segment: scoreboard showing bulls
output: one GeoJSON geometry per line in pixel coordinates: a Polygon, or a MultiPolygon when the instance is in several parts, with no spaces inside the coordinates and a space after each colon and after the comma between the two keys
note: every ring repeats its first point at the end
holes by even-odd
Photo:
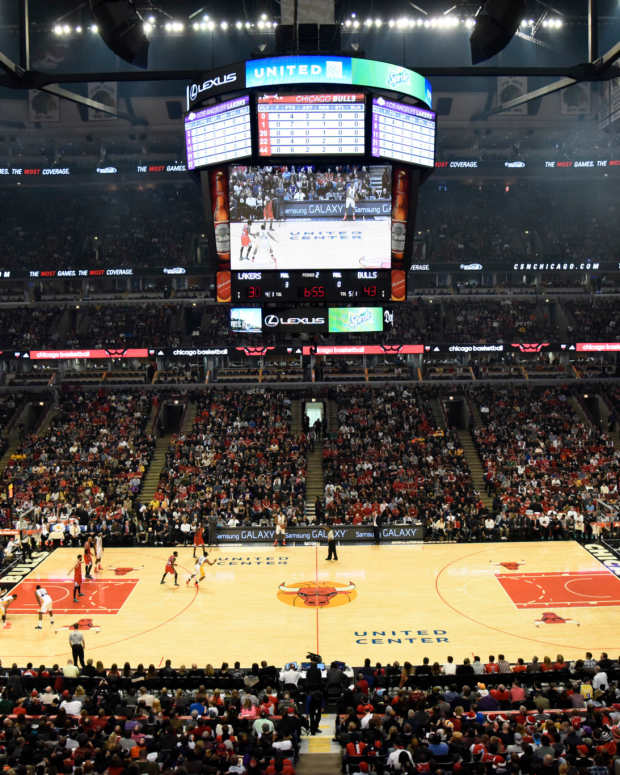
{"type": "Polygon", "coordinates": [[[295,155],[363,155],[365,151],[365,94],[281,94],[257,97],[259,156],[295,155]]]}
{"type": "Polygon", "coordinates": [[[418,189],[434,168],[436,126],[430,83],[421,75],[394,64],[342,56],[306,55],[273,57],[234,64],[205,75],[203,82],[188,85],[185,125],[188,169],[200,171],[206,215],[212,229],[206,229],[209,251],[217,255],[217,300],[231,303],[299,303],[320,301],[359,305],[406,300],[406,272],[410,264],[418,189]]]}

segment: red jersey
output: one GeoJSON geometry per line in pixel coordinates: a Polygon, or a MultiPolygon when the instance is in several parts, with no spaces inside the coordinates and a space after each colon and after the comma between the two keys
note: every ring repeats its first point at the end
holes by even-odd
{"type": "Polygon", "coordinates": [[[174,567],[176,562],[176,558],[173,554],[168,558],[165,571],[167,573],[172,573],[176,572],[174,567]]]}
{"type": "Polygon", "coordinates": [[[201,526],[199,526],[196,530],[194,536],[194,545],[197,546],[203,546],[204,544],[203,530],[201,526]]]}
{"type": "Polygon", "coordinates": [[[84,547],[84,561],[85,565],[92,565],[92,556],[90,543],[87,541],[84,547]]]}
{"type": "Polygon", "coordinates": [[[78,560],[74,567],[74,584],[81,584],[82,580],[82,570],[81,561],[78,560]]]}

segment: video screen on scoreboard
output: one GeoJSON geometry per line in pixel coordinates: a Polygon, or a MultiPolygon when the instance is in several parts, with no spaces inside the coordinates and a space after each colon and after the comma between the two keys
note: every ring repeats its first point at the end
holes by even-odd
{"type": "Polygon", "coordinates": [[[328,329],[329,333],[349,333],[372,332],[379,332],[383,331],[384,325],[384,315],[382,307],[356,307],[352,308],[329,308],[328,313],[328,329]]]}
{"type": "Polygon", "coordinates": [[[201,110],[190,112],[185,118],[185,132],[188,169],[195,169],[209,165],[246,157],[251,155],[251,134],[249,96],[235,98],[201,110]]]}
{"type": "Polygon", "coordinates": [[[230,235],[231,270],[344,269],[389,269],[391,264],[391,203],[392,171],[390,165],[361,166],[357,165],[316,166],[312,165],[278,166],[257,167],[233,166],[229,168],[230,235]]]}
{"type": "Polygon", "coordinates": [[[338,155],[365,154],[365,99],[363,93],[347,94],[276,94],[259,97],[257,101],[259,149],[259,156],[289,155],[338,155]]]}
{"type": "Polygon", "coordinates": [[[262,333],[262,308],[230,308],[230,325],[231,331],[239,333],[262,333]]]}
{"type": "Polygon", "coordinates": [[[426,167],[434,167],[435,153],[436,114],[428,110],[378,97],[372,100],[371,156],[384,157],[426,167]]]}

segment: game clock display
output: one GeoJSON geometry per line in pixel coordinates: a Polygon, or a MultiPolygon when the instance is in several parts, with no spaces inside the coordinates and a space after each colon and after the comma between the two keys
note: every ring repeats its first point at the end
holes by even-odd
{"type": "Polygon", "coordinates": [[[233,272],[231,279],[232,301],[237,302],[249,302],[290,301],[309,302],[388,301],[391,297],[391,272],[376,270],[374,271],[335,271],[289,272],[266,271],[256,272],[233,272]]]}

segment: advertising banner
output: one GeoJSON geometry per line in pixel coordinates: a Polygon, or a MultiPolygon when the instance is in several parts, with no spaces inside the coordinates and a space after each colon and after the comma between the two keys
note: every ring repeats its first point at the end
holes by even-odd
{"type": "Polygon", "coordinates": [[[207,98],[229,91],[236,90],[242,90],[245,86],[245,70],[244,63],[240,63],[218,68],[210,71],[205,76],[203,81],[190,84],[186,88],[186,107],[187,111],[207,98]]]}
{"type": "Polygon", "coordinates": [[[263,330],[280,331],[284,333],[298,333],[302,332],[315,333],[322,333],[327,331],[327,312],[325,308],[310,308],[304,307],[279,310],[265,310],[263,318],[263,330]]]}
{"type": "MultiPolygon", "coordinates": [[[[217,528],[217,540],[219,544],[242,543],[273,543],[275,536],[275,530],[270,527],[254,527],[250,528],[217,528]]],[[[421,525],[394,525],[381,527],[381,542],[405,541],[414,542],[423,540],[423,529],[421,525]]],[[[374,541],[374,537],[372,525],[346,526],[333,526],[336,542],[347,543],[374,541]]],[[[287,543],[321,542],[327,543],[327,528],[319,526],[287,528],[286,539],[287,543]]]]}
{"type": "MultiPolygon", "coordinates": [[[[280,199],[277,204],[279,218],[311,218],[342,219],[345,214],[345,201],[287,201],[280,199]]],[[[355,202],[355,212],[356,218],[373,217],[380,217],[384,218],[391,217],[392,202],[384,198],[383,200],[359,200],[355,202]]]]}
{"type": "Polygon", "coordinates": [[[245,78],[247,88],[306,83],[315,84],[319,83],[364,86],[398,92],[415,98],[425,103],[430,108],[432,104],[432,90],[429,81],[420,74],[406,68],[386,62],[339,56],[325,55],[311,55],[307,56],[285,56],[246,61],[245,78]]]}
{"type": "Polygon", "coordinates": [[[383,331],[383,307],[354,307],[352,308],[329,308],[329,333],[344,333],[377,332],[383,331]]]}

